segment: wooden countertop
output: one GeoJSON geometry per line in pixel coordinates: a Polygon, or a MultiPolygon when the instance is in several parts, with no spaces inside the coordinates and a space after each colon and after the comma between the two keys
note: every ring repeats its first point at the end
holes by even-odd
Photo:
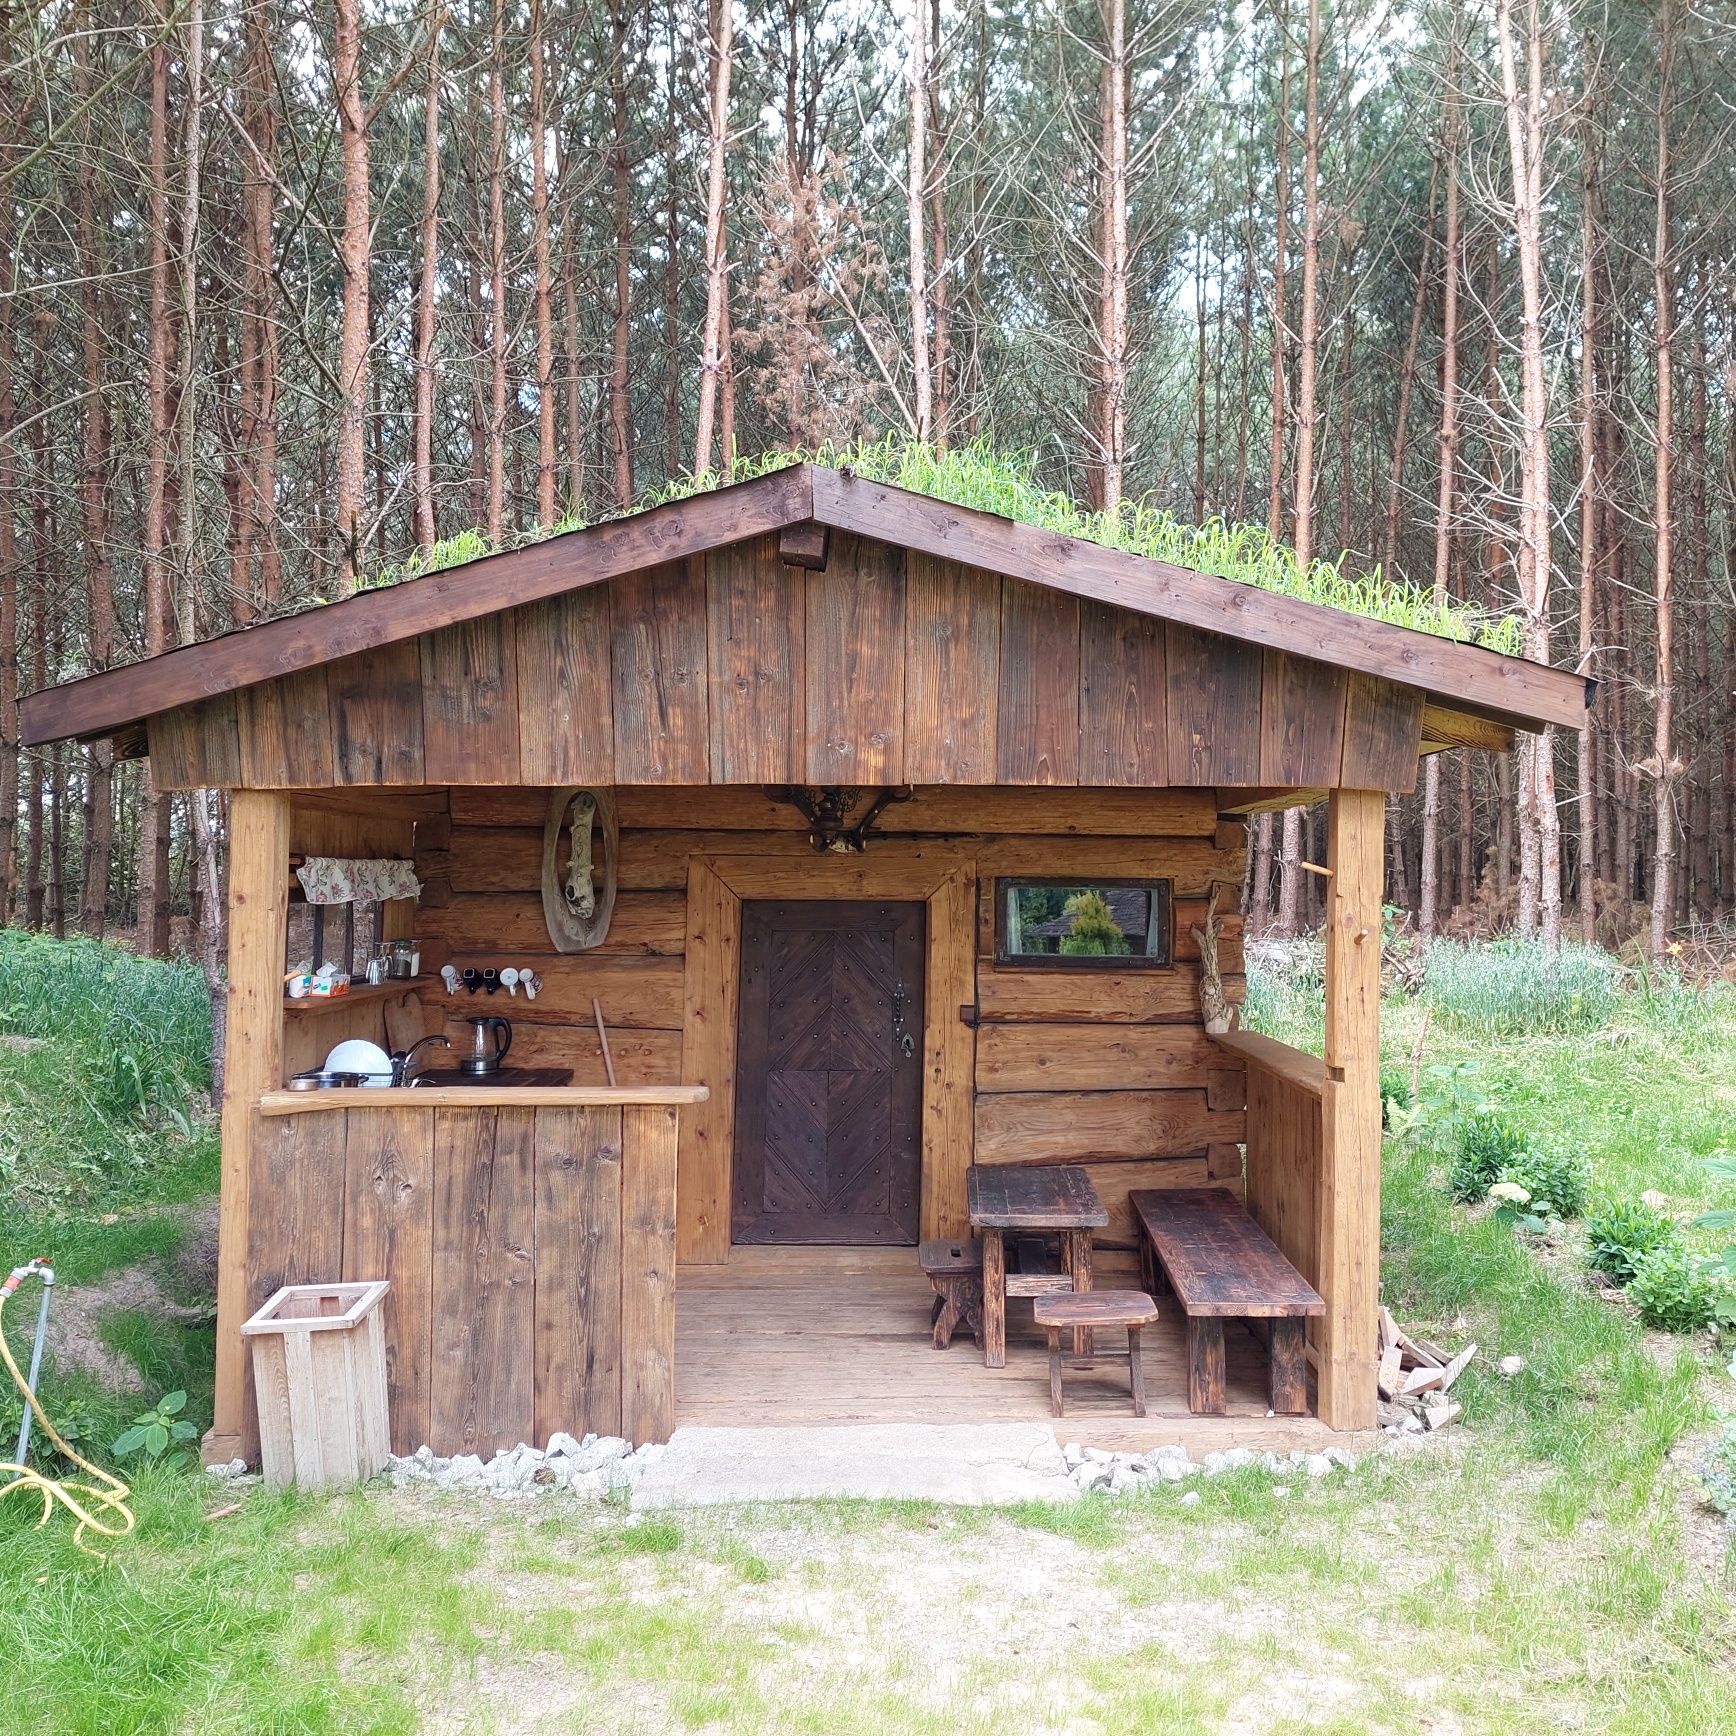
{"type": "Polygon", "coordinates": [[[267,1117],[343,1109],[429,1109],[459,1107],[577,1108],[582,1107],[685,1106],[706,1101],[709,1095],[707,1086],[678,1085],[644,1087],[471,1085],[431,1087],[338,1088],[303,1092],[279,1090],[264,1093],[258,1102],[260,1112],[267,1117]]]}

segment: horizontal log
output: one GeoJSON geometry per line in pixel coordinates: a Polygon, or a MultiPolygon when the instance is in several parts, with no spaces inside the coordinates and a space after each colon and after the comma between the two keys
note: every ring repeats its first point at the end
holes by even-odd
{"type": "MultiPolygon", "coordinates": [[[[531,960],[544,985],[533,1003],[523,994],[471,994],[463,988],[448,996],[438,981],[423,988],[422,999],[430,1017],[441,1021],[476,1014],[499,1014],[515,1024],[581,1025],[593,1018],[592,997],[600,999],[607,1026],[662,1031],[680,1030],[683,1018],[683,962],[680,958],[612,956],[592,954],[538,956],[531,960]]],[[[463,952],[454,962],[484,968],[523,967],[525,956],[491,951],[463,952]]]]}
{"type": "MultiPolygon", "coordinates": [[[[436,971],[447,962],[468,962],[469,949],[555,956],[539,893],[508,892],[504,893],[455,893],[446,904],[418,909],[416,920],[423,947],[423,969],[436,971]]],[[[685,946],[685,899],[675,892],[622,892],[617,897],[606,937],[585,956],[647,955],[678,958],[685,946]]]]}
{"type": "Polygon", "coordinates": [[[1241,1141],[1246,1128],[1243,1113],[1210,1111],[1203,1090],[991,1094],[978,1098],[975,1121],[975,1152],[978,1163],[1037,1163],[1119,1158],[1197,1155],[1204,1158],[1211,1143],[1241,1141]]]}
{"type": "MultiPolygon", "coordinates": [[[[1198,1024],[1201,1020],[1198,965],[1138,971],[1012,969],[985,965],[978,972],[978,1009],[982,1022],[1094,1022],[1112,1024],[1198,1024]]],[[[1225,994],[1233,1001],[1240,1001],[1245,981],[1239,974],[1225,974],[1225,994]]]]}
{"type": "MultiPolygon", "coordinates": [[[[516,1010],[510,1002],[505,1015],[513,1020],[512,1065],[571,1067],[574,1085],[602,1085],[608,1082],[594,1022],[573,1025],[528,1023],[515,1016],[516,1010]]],[[[621,1085],[661,1085],[680,1081],[681,1033],[677,1030],[640,1030],[615,1025],[606,1010],[611,1055],[621,1085]]],[[[450,1009],[443,1029],[456,1046],[469,1034],[456,1007],[450,1009]]]]}
{"type": "Polygon", "coordinates": [[[1207,1159],[1189,1157],[1144,1161],[1117,1161],[1092,1163],[1085,1166],[1109,1215],[1109,1225],[1094,1234],[1094,1246],[1131,1250],[1137,1246],[1139,1230],[1127,1196],[1137,1190],[1221,1185],[1240,1199],[1243,1192],[1239,1175],[1223,1179],[1212,1176],[1207,1159]]]}
{"type": "MultiPolygon", "coordinates": [[[[874,826],[872,838],[943,834],[1029,834],[1055,836],[1214,837],[1217,807],[1211,791],[1175,789],[1146,790],[917,785],[910,799],[888,806],[874,826]]],[[[806,833],[808,822],[791,803],[771,800],[756,786],[705,786],[656,789],[622,786],[617,792],[617,808],[622,826],[663,830],[673,824],[710,829],[788,830],[806,833]]]]}
{"type": "Polygon", "coordinates": [[[977,1036],[976,1081],[980,1092],[1204,1088],[1210,1071],[1223,1065],[1223,1055],[1198,1025],[1106,1026],[1094,1023],[983,1024],[977,1036]]]}

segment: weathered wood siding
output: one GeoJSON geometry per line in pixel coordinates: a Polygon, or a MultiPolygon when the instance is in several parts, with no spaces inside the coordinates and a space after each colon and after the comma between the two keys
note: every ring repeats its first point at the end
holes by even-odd
{"type": "Polygon", "coordinates": [[[676,1109],[666,1107],[480,1108],[325,1109],[253,1119],[247,1287],[250,1314],[281,1284],[363,1276],[390,1281],[385,1318],[392,1445],[403,1454],[426,1442],[437,1452],[490,1454],[523,1440],[545,1442],[551,1432],[623,1434],[637,1441],[666,1439],[673,1424],[674,1229],[676,1109]]]}
{"type": "MultiPolygon", "coordinates": [[[[1200,1022],[1198,925],[1213,880],[1240,886],[1242,826],[1221,820],[1204,790],[1102,791],[926,787],[888,810],[862,856],[815,856],[796,811],[749,788],[616,789],[621,829],[618,897],[608,939],[591,953],[558,956],[547,939],[538,887],[545,789],[452,789],[447,812],[418,821],[416,862],[426,887],[416,920],[425,967],[533,965],[546,981],[536,1002],[423,989],[430,1025],[460,1039],[466,1014],[487,1010],[513,1019],[515,1060],[572,1067],[577,1085],[605,1082],[590,1002],[601,1001],[622,1085],[707,1084],[712,1100],[683,1116],[680,1202],[683,1257],[707,1262],[727,1258],[738,924],[742,897],[922,897],[929,901],[930,956],[925,1045],[924,1234],[963,1229],[963,1172],[971,1162],[1089,1162],[1112,1214],[1104,1245],[1131,1248],[1130,1188],[1215,1181],[1239,1188],[1245,1090],[1240,1063],[1207,1041],[1200,1022]],[[1174,884],[1174,963],[1167,969],[1119,972],[1006,969],[995,965],[992,899],[996,875],[1069,874],[1170,878],[1174,884]]],[[[1228,918],[1219,960],[1232,996],[1242,985],[1240,917],[1228,918]]]]}
{"type": "Polygon", "coordinates": [[[479,784],[932,783],[1122,787],[1202,785],[1413,788],[1424,706],[1421,691],[840,531],[823,571],[786,566],[772,537],[754,539],[282,676],[152,717],[147,729],[154,774],[161,788],[479,784]]]}

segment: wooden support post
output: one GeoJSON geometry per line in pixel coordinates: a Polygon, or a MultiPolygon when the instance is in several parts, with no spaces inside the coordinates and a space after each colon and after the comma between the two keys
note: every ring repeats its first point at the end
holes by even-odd
{"type": "Polygon", "coordinates": [[[226,1056],[220,1119],[221,1145],[217,1340],[213,1423],[202,1444],[206,1463],[257,1459],[257,1419],[250,1411],[245,1351],[240,1328],[248,1313],[247,1266],[253,1109],[264,1092],[282,1086],[283,1042],[282,982],[285,965],[287,902],[286,870],[290,851],[290,800],[285,794],[238,789],[230,796],[226,1056]]]}
{"type": "Polygon", "coordinates": [[[1385,794],[1377,790],[1334,789],[1329,797],[1327,914],[1325,926],[1325,1022],[1322,1165],[1319,1211],[1320,1289],[1327,1309],[1318,1326],[1318,1409],[1321,1419],[1336,1429],[1372,1429],[1376,1420],[1381,1110],[1379,1087],[1379,1000],[1385,794]]]}

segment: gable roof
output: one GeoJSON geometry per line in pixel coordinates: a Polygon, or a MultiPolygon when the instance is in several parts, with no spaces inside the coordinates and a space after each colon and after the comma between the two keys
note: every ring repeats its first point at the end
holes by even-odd
{"type": "Polygon", "coordinates": [[[23,745],[128,732],[144,719],[199,700],[750,538],[809,526],[839,530],[1418,689],[1443,707],[1511,727],[1580,726],[1594,685],[1582,676],[1023,524],[822,466],[801,464],[248,628],[40,691],[21,702],[23,745]]]}

